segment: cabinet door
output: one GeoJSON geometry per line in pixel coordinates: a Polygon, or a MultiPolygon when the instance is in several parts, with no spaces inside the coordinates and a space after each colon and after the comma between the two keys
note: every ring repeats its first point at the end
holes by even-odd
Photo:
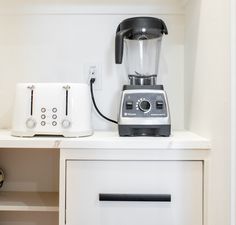
{"type": "Polygon", "coordinates": [[[66,184],[66,220],[68,225],[202,225],[203,211],[203,186],[202,161],[67,161],[66,184]]]}

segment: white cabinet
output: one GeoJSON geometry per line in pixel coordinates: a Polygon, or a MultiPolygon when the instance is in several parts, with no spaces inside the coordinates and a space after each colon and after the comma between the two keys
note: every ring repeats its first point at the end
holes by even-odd
{"type": "Polygon", "coordinates": [[[157,137],[122,138],[113,132],[96,132],[92,137],[67,139],[58,137],[51,138],[47,137],[19,138],[10,136],[9,131],[0,130],[0,165],[6,173],[6,180],[3,187],[0,191],[0,225],[19,225],[23,224],[32,225],[89,225],[189,225],[211,225],[207,220],[208,204],[207,184],[209,173],[209,165],[207,161],[210,154],[210,141],[190,132],[175,132],[171,137],[165,138],[157,137]],[[122,198],[134,200],[146,198],[156,201],[99,201],[99,194],[116,194],[104,197],[122,198]],[[59,186],[59,208],[58,205],[58,182],[59,186]],[[60,162],[60,175],[59,172],[59,160],[60,162]]]}
{"type": "Polygon", "coordinates": [[[66,224],[71,225],[158,225],[203,225],[203,161],[169,161],[147,160],[148,161],[139,160],[66,160],[66,198],[66,224]]]}

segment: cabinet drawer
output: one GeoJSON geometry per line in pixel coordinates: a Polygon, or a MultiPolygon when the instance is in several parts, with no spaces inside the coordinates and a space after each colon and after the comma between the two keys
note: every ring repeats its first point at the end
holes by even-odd
{"type": "Polygon", "coordinates": [[[202,161],[81,161],[77,161],[67,161],[66,180],[66,220],[68,225],[202,225],[203,211],[203,186],[202,161]]]}

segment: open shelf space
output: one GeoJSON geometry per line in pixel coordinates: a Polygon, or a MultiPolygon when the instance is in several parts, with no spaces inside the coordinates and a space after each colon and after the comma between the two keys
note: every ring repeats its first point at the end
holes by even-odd
{"type": "MultiPolygon", "coordinates": [[[[19,225],[23,224],[32,225],[58,225],[59,215],[59,157],[59,150],[55,149],[37,148],[36,145],[32,145],[31,148],[4,148],[0,143],[0,166],[5,174],[5,181],[0,191],[0,225],[19,225]]],[[[25,141],[23,137],[21,141],[25,141]]]]}
{"type": "Polygon", "coordinates": [[[19,211],[0,211],[0,225],[27,225],[57,225],[59,224],[58,217],[58,212],[39,212],[33,211],[35,212],[19,211]]]}
{"type": "Polygon", "coordinates": [[[58,212],[59,210],[59,203],[58,196],[59,196],[57,192],[14,192],[2,191],[4,192],[0,192],[0,211],[24,211],[53,212],[58,212]]]}

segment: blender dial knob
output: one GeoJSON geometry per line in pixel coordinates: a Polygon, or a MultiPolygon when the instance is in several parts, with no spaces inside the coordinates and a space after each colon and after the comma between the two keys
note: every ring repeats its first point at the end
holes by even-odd
{"type": "Polygon", "coordinates": [[[144,100],[140,102],[139,105],[139,109],[144,112],[148,112],[150,110],[151,106],[150,102],[146,100],[144,100]]]}
{"type": "Polygon", "coordinates": [[[67,119],[64,119],[62,122],[62,127],[65,128],[69,128],[71,126],[71,122],[67,119]]]}
{"type": "Polygon", "coordinates": [[[30,118],[26,120],[26,127],[30,129],[33,129],[36,125],[36,121],[34,119],[30,118]]]}

